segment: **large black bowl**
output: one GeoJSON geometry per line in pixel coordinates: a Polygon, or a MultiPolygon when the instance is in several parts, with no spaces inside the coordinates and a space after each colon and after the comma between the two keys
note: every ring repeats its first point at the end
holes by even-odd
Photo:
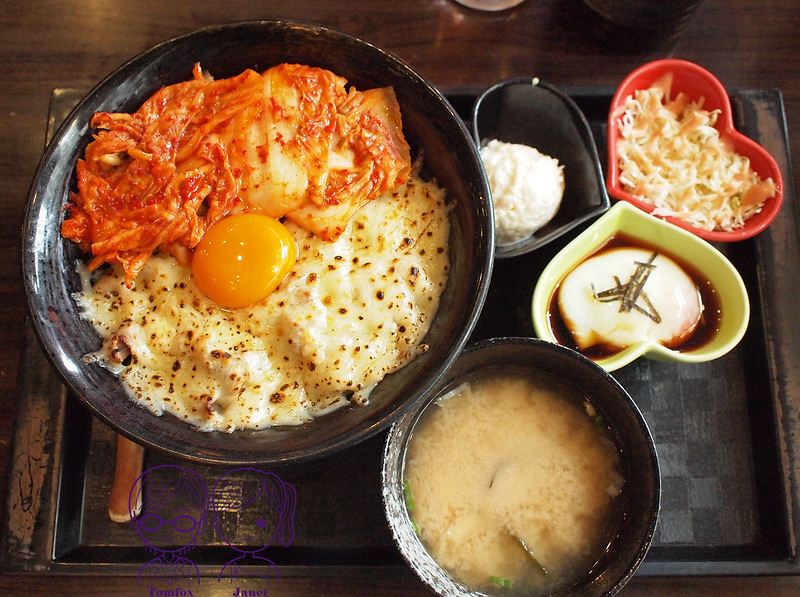
{"type": "Polygon", "coordinates": [[[366,42],[326,28],[290,22],[247,22],[207,28],[157,45],[116,70],[87,95],[58,130],[41,161],[30,190],[22,238],[24,280],[32,321],[43,348],[73,394],[109,425],[139,443],[194,460],[221,463],[275,463],[318,456],[362,441],[392,422],[429,389],[447,369],[465,343],[480,312],[491,275],[494,242],[489,190],[483,167],[466,128],[447,101],[434,87],[397,57],[366,42]],[[260,431],[203,433],[171,416],[157,417],[128,399],[118,378],[97,365],[83,363],[82,356],[99,348],[101,338],[81,316],[71,294],[80,288],[75,263],[83,257],[76,246],[59,235],[69,191],[75,187],[74,165],[91,139],[90,118],[97,111],[134,111],[160,87],[189,79],[196,62],[216,78],[230,77],[250,68],[262,71],[278,63],[291,62],[327,68],[345,77],[359,89],[393,85],[402,111],[404,128],[413,156],[424,155],[423,177],[436,177],[452,202],[451,273],[438,314],[424,341],[431,348],[403,369],[387,377],[374,389],[368,407],[349,406],[300,427],[278,427],[260,431]]]}

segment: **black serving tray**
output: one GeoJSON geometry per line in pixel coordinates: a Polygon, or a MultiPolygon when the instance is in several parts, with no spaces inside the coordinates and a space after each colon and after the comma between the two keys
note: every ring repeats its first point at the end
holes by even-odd
{"type": "MultiPolygon", "coordinates": [[[[800,570],[797,556],[800,383],[800,318],[796,306],[800,268],[797,199],[793,184],[781,91],[769,88],[730,89],[737,128],[766,147],[779,162],[784,176],[785,204],[774,225],[756,238],[729,245],[717,245],[739,269],[750,295],[753,316],[742,343],[729,355],[708,364],[684,365],[640,360],[614,373],[640,407],[655,437],[663,476],[662,510],[653,545],[637,575],[708,575],[797,574],[800,570]]],[[[131,526],[110,522],[107,511],[117,436],[67,393],[29,328],[22,362],[17,416],[0,564],[5,571],[48,573],[136,574],[152,556],[131,526]]],[[[403,575],[405,564],[394,545],[383,514],[379,476],[385,431],[357,446],[309,463],[235,472],[243,479],[271,472],[296,489],[295,535],[289,546],[271,545],[262,553],[278,566],[281,576],[403,575]]],[[[496,261],[487,303],[471,339],[508,335],[534,335],[530,317],[530,301],[537,276],[549,259],[586,226],[533,254],[496,261]]],[[[605,125],[612,88],[566,88],[590,121],[605,165],[605,125]]],[[[216,576],[231,557],[231,547],[209,523],[190,554],[203,576],[216,576]]],[[[146,452],[145,470],[169,464],[192,469],[209,487],[232,468],[184,463],[154,451],[146,452]]],[[[53,92],[48,134],[83,95],[79,90],[61,89],[53,92]]],[[[444,90],[456,110],[467,120],[479,89],[444,90]]],[[[227,531],[253,525],[253,516],[243,511],[229,513],[227,531]]]]}

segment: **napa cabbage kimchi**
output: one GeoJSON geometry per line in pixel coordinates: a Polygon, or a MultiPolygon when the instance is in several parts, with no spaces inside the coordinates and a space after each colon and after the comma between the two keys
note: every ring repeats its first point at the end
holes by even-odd
{"type": "Polygon", "coordinates": [[[328,241],[337,239],[351,217],[363,205],[407,180],[411,168],[409,147],[403,135],[399,105],[391,87],[360,91],[348,86],[346,79],[323,68],[284,63],[259,73],[251,69],[231,78],[215,80],[196,65],[191,80],[161,88],[134,113],[96,113],[90,124],[98,130],[77,164],[77,191],[72,194],[61,233],[92,255],[91,270],[105,263],[121,262],[129,287],[153,251],[160,248],[184,259],[213,223],[232,213],[255,211],[292,221],[328,241]]]}

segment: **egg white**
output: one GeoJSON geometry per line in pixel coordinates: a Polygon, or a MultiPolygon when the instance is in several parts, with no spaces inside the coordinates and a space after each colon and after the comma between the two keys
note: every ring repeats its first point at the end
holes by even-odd
{"type": "Polygon", "coordinates": [[[650,341],[673,347],[686,340],[696,327],[703,312],[702,299],[698,287],[692,279],[675,261],[659,253],[652,263],[653,267],[643,287],[644,296],[636,303],[644,311],[633,309],[624,311],[619,300],[606,301],[598,300],[597,294],[615,287],[618,281],[622,286],[627,283],[636,270],[638,262],[647,263],[654,251],[633,247],[619,247],[605,251],[582,262],[564,278],[558,290],[558,308],[579,349],[584,350],[599,345],[609,348],[621,349],[638,342],[650,341]],[[661,320],[657,321],[644,312],[656,313],[661,320]]]}

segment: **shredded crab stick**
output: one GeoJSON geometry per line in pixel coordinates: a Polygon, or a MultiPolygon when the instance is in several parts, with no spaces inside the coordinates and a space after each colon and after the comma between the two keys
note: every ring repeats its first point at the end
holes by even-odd
{"type": "Polygon", "coordinates": [[[761,210],[766,200],[775,195],[777,187],[770,177],[763,181],[750,165],[748,158],[733,151],[714,127],[719,111],[703,110],[703,98],[693,103],[682,93],[670,98],[671,77],[665,76],[647,89],[639,90],[627,98],[620,110],[620,139],[618,143],[620,178],[623,189],[638,198],[655,206],[653,214],[659,216],[674,216],[700,229],[730,231],[742,227],[748,218],[761,210]]]}

